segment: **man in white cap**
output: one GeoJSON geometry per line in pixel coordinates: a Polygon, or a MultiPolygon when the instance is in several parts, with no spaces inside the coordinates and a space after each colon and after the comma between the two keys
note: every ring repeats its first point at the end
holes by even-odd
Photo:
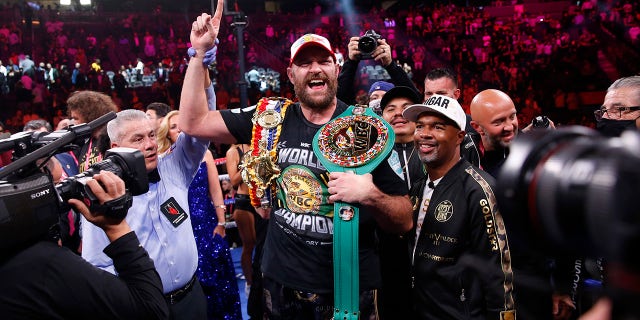
{"type": "MultiPolygon", "coordinates": [[[[376,225],[390,232],[402,233],[411,229],[411,205],[407,196],[407,188],[393,164],[398,164],[397,159],[386,159],[370,174],[359,175],[339,172],[328,174],[313,152],[312,142],[318,129],[347,110],[348,106],[336,98],[339,67],[328,39],[315,34],[306,34],[294,42],[291,48],[291,61],[286,73],[300,102],[292,103],[279,99],[263,99],[255,106],[239,110],[208,111],[203,89],[206,68],[193,59],[202,59],[206,51],[213,47],[217,28],[211,24],[211,17],[204,13],[192,25],[190,40],[196,52],[186,71],[180,107],[181,114],[179,126],[188,134],[213,139],[220,143],[252,143],[252,154],[264,153],[269,155],[260,165],[279,172],[275,189],[266,189],[264,195],[252,195],[253,206],[271,205],[268,233],[265,242],[262,260],[266,314],[269,319],[331,319],[333,315],[333,225],[334,215],[332,203],[338,201],[356,204],[360,207],[359,217],[360,277],[360,317],[366,319],[377,316],[376,291],[380,286],[380,272],[373,231],[376,225]]],[[[248,166],[255,162],[247,160],[248,166]]]]}
{"type": "Polygon", "coordinates": [[[495,182],[491,176],[460,157],[460,145],[465,135],[466,119],[464,111],[454,98],[434,94],[422,104],[415,104],[405,109],[403,115],[407,120],[416,122],[414,137],[416,148],[427,172],[426,178],[411,189],[410,193],[414,206],[414,229],[409,234],[409,247],[412,263],[413,288],[412,293],[414,310],[418,319],[515,319],[514,302],[511,294],[513,275],[510,264],[510,253],[503,221],[497,206],[492,188],[495,182]]]}

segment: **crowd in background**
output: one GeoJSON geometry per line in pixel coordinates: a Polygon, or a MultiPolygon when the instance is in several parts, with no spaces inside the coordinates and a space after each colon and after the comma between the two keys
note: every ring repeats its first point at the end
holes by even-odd
{"type": "MultiPolygon", "coordinates": [[[[293,94],[286,75],[290,43],[302,34],[312,32],[326,36],[341,54],[353,33],[375,30],[392,46],[394,60],[405,68],[414,82],[420,84],[429,70],[438,67],[451,67],[457,72],[462,93],[460,101],[467,112],[471,97],[485,88],[501,88],[514,98],[522,123],[529,123],[536,115],[547,114],[560,124],[595,125],[592,113],[594,105],[585,93],[603,91],[613,78],[638,72],[637,64],[624,64],[640,51],[638,37],[640,15],[637,3],[632,1],[587,1],[579,5],[567,3],[565,11],[544,13],[515,10],[513,15],[496,17],[489,14],[488,8],[442,4],[398,6],[383,10],[375,6],[366,12],[347,17],[342,7],[330,8],[317,4],[303,13],[248,14],[243,41],[247,72],[254,66],[274,69],[272,74],[280,77],[280,85],[258,89],[249,85],[249,102],[253,103],[261,96],[279,95],[291,98],[293,94]],[[613,64],[613,71],[603,69],[603,60],[613,64]]],[[[2,95],[0,117],[10,131],[15,131],[33,118],[45,118],[55,124],[66,116],[65,101],[71,92],[88,89],[104,92],[111,96],[120,108],[142,108],[150,102],[165,102],[177,110],[183,74],[186,69],[188,40],[183,38],[189,14],[167,12],[160,6],[136,13],[103,13],[98,20],[78,22],[66,15],[60,15],[59,8],[24,8],[6,5],[0,12],[5,19],[0,28],[0,90],[2,95]],[[26,10],[30,10],[36,23],[23,23],[26,10]]],[[[231,26],[237,16],[225,16],[219,39],[222,43],[214,70],[219,108],[237,108],[240,102],[238,81],[246,77],[239,74],[237,30],[231,26]]],[[[370,60],[361,64],[361,77],[355,81],[363,97],[371,83],[381,78],[368,72],[376,63],[370,60]]],[[[505,5],[500,1],[492,6],[505,5]]]]}

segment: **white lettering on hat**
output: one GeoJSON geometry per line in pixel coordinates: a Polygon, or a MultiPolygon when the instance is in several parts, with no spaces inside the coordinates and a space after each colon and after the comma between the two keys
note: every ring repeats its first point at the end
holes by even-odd
{"type": "Polygon", "coordinates": [[[445,109],[447,109],[449,102],[450,101],[446,98],[441,96],[432,96],[426,101],[425,105],[430,106],[436,106],[441,107],[445,109]]]}

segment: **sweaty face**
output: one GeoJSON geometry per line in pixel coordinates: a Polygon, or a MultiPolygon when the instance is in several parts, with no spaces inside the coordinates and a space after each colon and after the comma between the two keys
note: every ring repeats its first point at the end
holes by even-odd
{"type": "Polygon", "coordinates": [[[315,46],[311,46],[300,50],[288,71],[289,80],[293,83],[295,93],[302,105],[311,109],[326,109],[333,103],[336,98],[337,90],[337,79],[339,68],[330,53],[319,47],[315,46]]]}
{"type": "Polygon", "coordinates": [[[416,127],[414,135],[414,140],[417,151],[418,150],[421,161],[429,168],[438,168],[444,165],[457,162],[459,158],[459,146],[463,139],[464,133],[448,120],[439,114],[433,113],[422,113],[416,121],[416,127]]]}
{"type": "Polygon", "coordinates": [[[445,77],[433,80],[427,79],[425,81],[424,99],[425,101],[433,95],[435,94],[447,96],[455,99],[459,99],[460,91],[457,86],[452,79],[445,77]]]}
{"type": "Polygon", "coordinates": [[[124,124],[120,130],[121,134],[119,142],[112,142],[112,147],[127,147],[140,150],[144,156],[147,172],[154,170],[157,166],[157,145],[155,129],[151,120],[147,119],[143,119],[142,121],[129,121],[124,124]]]}
{"type": "Polygon", "coordinates": [[[382,118],[391,124],[396,135],[396,141],[405,143],[411,140],[403,141],[399,140],[402,137],[412,138],[415,128],[415,123],[406,120],[402,115],[403,110],[414,103],[407,98],[399,97],[391,100],[382,111],[382,118]]]}

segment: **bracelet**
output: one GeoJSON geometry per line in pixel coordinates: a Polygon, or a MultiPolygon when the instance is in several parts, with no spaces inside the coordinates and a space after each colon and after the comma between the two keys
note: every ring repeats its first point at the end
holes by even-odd
{"type": "MultiPolygon", "coordinates": [[[[218,39],[215,39],[215,43],[214,47],[208,50],[203,58],[203,65],[208,66],[213,62],[216,60],[217,44],[219,43],[218,39]]],[[[196,55],[196,51],[193,47],[189,47],[187,51],[187,55],[190,57],[195,57],[196,55]]]]}
{"type": "Polygon", "coordinates": [[[217,205],[214,207],[222,209],[226,212],[226,209],[227,211],[226,205],[217,205]]]}
{"type": "Polygon", "coordinates": [[[226,227],[226,223],[222,222],[218,222],[218,226],[226,227]]]}

